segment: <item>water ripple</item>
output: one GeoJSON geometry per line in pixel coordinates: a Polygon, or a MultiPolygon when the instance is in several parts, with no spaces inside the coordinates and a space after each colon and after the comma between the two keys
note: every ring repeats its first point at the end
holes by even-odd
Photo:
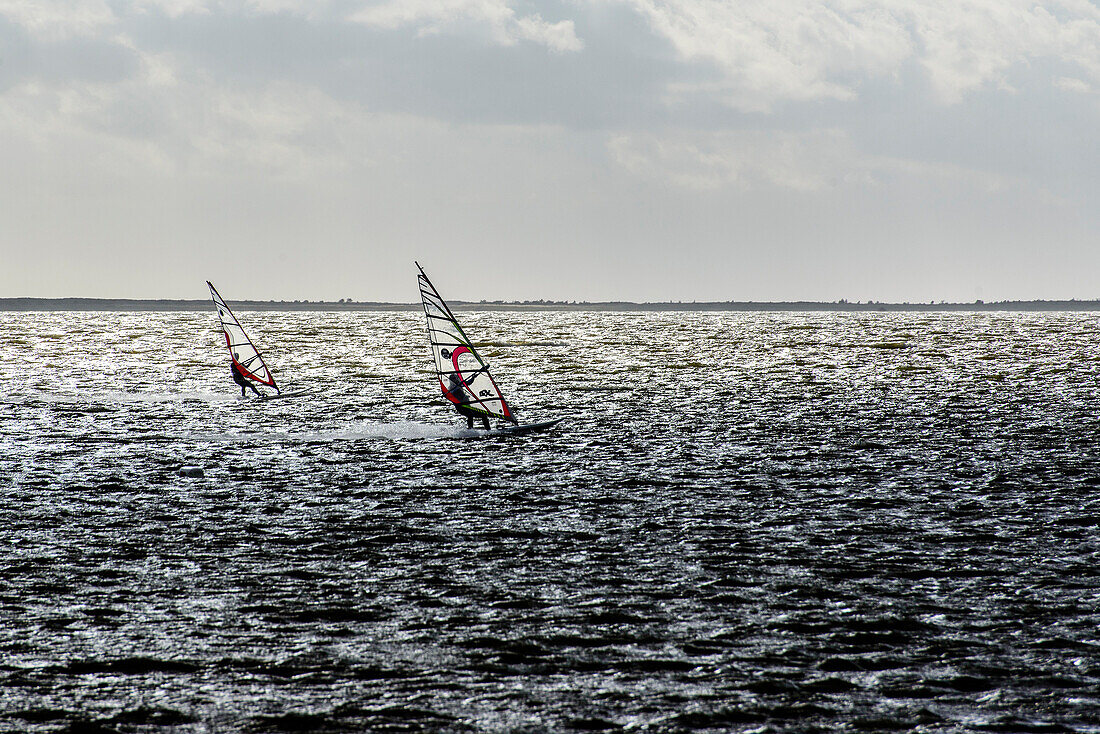
{"type": "Polygon", "coordinates": [[[1100,731],[1100,581],[1100,462],[1098,458],[1095,314],[701,313],[472,312],[464,315],[522,420],[568,416],[559,429],[536,436],[472,437],[432,390],[421,315],[413,313],[246,313],[241,313],[285,388],[310,387],[303,399],[259,402],[235,396],[214,318],[209,313],[0,314],[0,595],[0,731],[823,731],[1100,731]]]}

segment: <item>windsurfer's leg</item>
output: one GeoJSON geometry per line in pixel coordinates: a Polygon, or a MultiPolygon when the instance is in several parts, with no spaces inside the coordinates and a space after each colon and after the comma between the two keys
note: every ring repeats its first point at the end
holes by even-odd
{"type": "Polygon", "coordinates": [[[246,396],[246,387],[245,385],[241,385],[241,387],[242,397],[246,396]]]}
{"type": "Polygon", "coordinates": [[[473,416],[469,415],[466,416],[469,431],[473,429],[473,416]]]}
{"type": "Polygon", "coordinates": [[[482,419],[484,430],[489,431],[490,429],[490,423],[488,418],[483,416],[482,419]]]}

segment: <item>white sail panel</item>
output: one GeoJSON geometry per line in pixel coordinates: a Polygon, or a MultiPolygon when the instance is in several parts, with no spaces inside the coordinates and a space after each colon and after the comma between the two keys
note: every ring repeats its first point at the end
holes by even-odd
{"type": "Polygon", "coordinates": [[[466,335],[451,311],[417,262],[420,272],[418,277],[424,310],[427,318],[430,342],[440,386],[445,398],[456,406],[478,414],[518,423],[490,373],[488,364],[483,360],[466,335]]]}
{"type": "Polygon", "coordinates": [[[218,315],[232,360],[247,379],[278,389],[274,379],[262,357],[235,316],[212,284],[207,280],[212,298],[217,308],[218,315]]]}

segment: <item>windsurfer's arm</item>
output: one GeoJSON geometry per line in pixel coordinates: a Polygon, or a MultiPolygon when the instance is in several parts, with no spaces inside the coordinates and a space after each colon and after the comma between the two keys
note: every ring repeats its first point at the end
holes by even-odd
{"type": "Polygon", "coordinates": [[[489,371],[489,363],[484,363],[480,368],[470,373],[469,374],[465,381],[468,384],[480,373],[489,371]]]}

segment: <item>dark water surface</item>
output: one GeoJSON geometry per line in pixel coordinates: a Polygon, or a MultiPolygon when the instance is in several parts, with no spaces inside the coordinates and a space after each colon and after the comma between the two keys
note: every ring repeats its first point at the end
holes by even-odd
{"type": "Polygon", "coordinates": [[[727,731],[851,731],[1100,732],[1100,392],[1097,387],[1100,322],[1094,314],[474,313],[463,316],[522,420],[570,416],[557,430],[531,436],[469,437],[433,389],[422,315],[414,313],[240,313],[285,388],[311,387],[309,398],[263,402],[237,399],[211,313],[0,313],[0,718],[0,731],[727,731]],[[184,466],[202,467],[204,478],[181,477],[184,466]]]}

